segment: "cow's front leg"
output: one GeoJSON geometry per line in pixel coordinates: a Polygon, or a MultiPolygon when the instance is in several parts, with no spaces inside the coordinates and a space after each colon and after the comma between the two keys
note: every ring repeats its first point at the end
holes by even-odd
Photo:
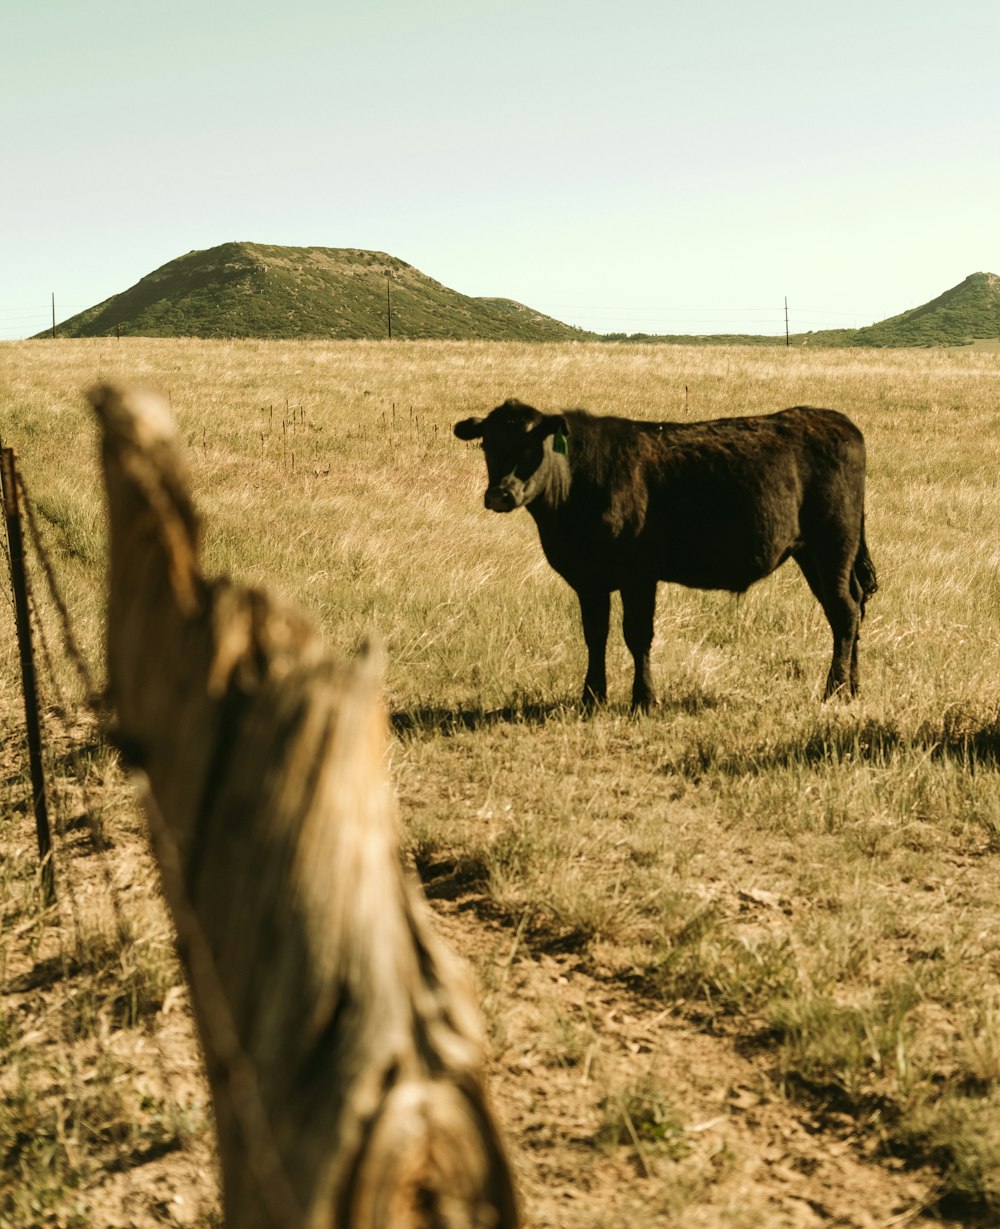
{"type": "Polygon", "coordinates": [[[607,693],[606,672],[606,648],[609,628],[610,606],[610,592],[598,589],[577,590],[580,604],[584,636],[588,652],[588,666],[583,688],[582,703],[585,709],[592,710],[597,704],[606,702],[607,693]]]}
{"type": "Polygon", "coordinates": [[[639,581],[623,587],[621,591],[623,610],[623,631],[626,644],[633,658],[635,669],[632,696],[632,709],[647,712],[657,704],[652,678],[650,660],[656,600],[656,579],[639,581]]]}

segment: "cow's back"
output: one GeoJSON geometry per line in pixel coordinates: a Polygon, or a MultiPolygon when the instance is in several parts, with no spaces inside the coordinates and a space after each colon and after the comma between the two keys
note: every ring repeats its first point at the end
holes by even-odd
{"type": "Polygon", "coordinates": [[[639,421],[567,410],[571,480],[569,497],[557,506],[532,506],[547,558],[572,585],[618,588],[638,574],[695,587],[741,591],[776,568],[802,541],[809,529],[834,513],[860,525],[864,478],[864,443],[860,432],[846,416],[834,410],[797,407],[771,414],[688,423],[639,421]]]}

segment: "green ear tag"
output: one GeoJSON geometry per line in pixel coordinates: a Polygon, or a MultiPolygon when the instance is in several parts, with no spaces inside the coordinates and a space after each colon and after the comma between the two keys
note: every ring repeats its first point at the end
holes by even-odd
{"type": "Polygon", "coordinates": [[[566,432],[560,429],[555,433],[553,441],[553,452],[564,455],[568,455],[568,438],[566,432]]]}

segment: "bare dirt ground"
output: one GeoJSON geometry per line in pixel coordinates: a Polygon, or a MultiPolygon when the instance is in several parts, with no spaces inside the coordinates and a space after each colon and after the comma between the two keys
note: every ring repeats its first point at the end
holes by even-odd
{"type": "MultiPolygon", "coordinates": [[[[689,1226],[765,1226],[781,1229],[833,1226],[855,1229],[908,1225],[918,1221],[934,1198],[934,1174],[874,1156],[846,1114],[816,1113],[788,1099],[776,1083],[766,1048],[751,1037],[706,1031],[695,1022],[627,990],[618,979],[584,967],[574,954],[530,953],[509,930],[479,916],[475,894],[452,895],[446,879],[428,884],[441,932],[505,1002],[492,1035],[492,1085],[497,1111],[506,1128],[530,1226],[560,1227],[689,1226]],[[640,1104],[635,1088],[669,1089],[669,1101],[632,1137],[620,1111],[640,1104]],[[592,1091],[599,1066],[603,1085],[622,1089],[621,1105],[600,1104],[592,1091]],[[564,1039],[558,1050],[546,1043],[557,1035],[564,1039]]],[[[936,1226],[957,1226],[959,1222],[935,1219],[936,1226]]]]}

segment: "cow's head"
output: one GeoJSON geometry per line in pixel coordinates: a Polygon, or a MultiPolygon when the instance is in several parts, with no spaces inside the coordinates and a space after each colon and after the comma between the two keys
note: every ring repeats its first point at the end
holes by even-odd
{"type": "Polygon", "coordinates": [[[565,453],[568,430],[566,419],[561,415],[546,415],[513,398],[495,409],[485,418],[468,418],[454,424],[454,435],[463,440],[481,439],[488,472],[488,485],[484,499],[486,508],[499,512],[507,512],[530,503],[543,489],[554,448],[565,453]]]}

